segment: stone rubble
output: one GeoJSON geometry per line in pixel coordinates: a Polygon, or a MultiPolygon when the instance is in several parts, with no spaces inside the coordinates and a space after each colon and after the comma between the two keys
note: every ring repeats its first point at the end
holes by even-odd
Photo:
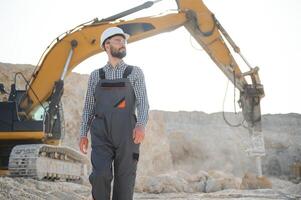
{"type": "MultiPolygon", "coordinates": [[[[263,170],[268,179],[263,179],[259,186],[254,184],[255,176],[255,167],[254,160],[245,153],[248,143],[248,131],[242,127],[238,128],[232,128],[225,124],[220,113],[207,114],[202,112],[166,112],[153,110],[150,114],[146,137],[141,147],[135,190],[135,199],[211,199],[293,199],[301,198],[301,182],[296,179],[295,183],[289,182],[293,177],[291,168],[294,163],[301,161],[301,115],[296,113],[271,115],[262,115],[262,122],[267,154],[263,159],[263,170]]],[[[90,194],[90,187],[86,179],[84,186],[72,183],[40,181],[29,179],[18,178],[0,177],[0,200],[16,199],[20,200],[35,199],[61,199],[68,200],[87,199],[90,194]]],[[[62,101],[64,108],[66,134],[62,144],[72,147],[78,150],[79,130],[84,99],[87,86],[88,76],[72,73],[66,78],[64,93],[62,101]]],[[[0,82],[4,84],[8,92],[13,79],[13,74],[21,70],[28,79],[34,70],[32,65],[16,65],[4,63],[0,63],[0,82]]],[[[229,120],[239,120],[237,116],[232,113],[226,113],[229,120]]],[[[19,89],[24,87],[24,81],[17,79],[19,89]]]]}

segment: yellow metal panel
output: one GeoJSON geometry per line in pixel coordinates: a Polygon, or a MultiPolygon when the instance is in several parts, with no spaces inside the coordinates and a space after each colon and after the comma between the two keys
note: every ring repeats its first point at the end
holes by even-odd
{"type": "Polygon", "coordinates": [[[178,5],[179,9],[183,10],[190,11],[195,15],[196,19],[196,24],[192,21],[185,25],[186,28],[196,40],[204,49],[215,63],[233,83],[233,71],[235,72],[236,80],[236,85],[242,92],[244,85],[248,83],[243,76],[241,71],[238,65],[232,55],[230,51],[224,41],[219,31],[212,13],[205,5],[202,0],[178,0],[178,5]],[[208,36],[201,34],[207,32],[212,32],[212,34],[208,36]],[[198,26],[198,30],[196,30],[196,25],[198,26]]]}
{"type": "Polygon", "coordinates": [[[0,172],[0,176],[9,176],[10,175],[9,170],[5,170],[1,169],[0,172]]]}
{"type": "MultiPolygon", "coordinates": [[[[99,44],[100,40],[100,36],[105,29],[112,26],[135,23],[149,23],[155,28],[145,32],[138,32],[131,36],[128,42],[130,43],[136,41],[164,32],[173,30],[183,25],[187,21],[185,13],[174,13],[163,16],[151,17],[147,17],[126,21],[117,21],[109,23],[99,23],[86,25],[68,34],[50,48],[34,76],[31,81],[31,87],[35,92],[41,102],[44,102],[51,94],[54,85],[54,81],[59,80],[63,70],[69,52],[71,48],[71,41],[75,39],[78,43],[78,46],[74,49],[74,53],[67,72],[70,73],[74,67],[87,58],[103,51],[99,44]]],[[[28,90],[28,98],[21,103],[21,107],[26,109],[27,113],[31,112],[39,103],[32,90],[28,90]],[[28,100],[32,101],[32,105],[29,106],[28,100]]]]}
{"type": "Polygon", "coordinates": [[[42,140],[44,137],[44,132],[0,132],[0,140],[32,140],[42,140]]]}
{"type": "Polygon", "coordinates": [[[57,140],[53,139],[51,140],[47,140],[43,143],[56,146],[59,146],[61,142],[61,140],[57,140]]]}

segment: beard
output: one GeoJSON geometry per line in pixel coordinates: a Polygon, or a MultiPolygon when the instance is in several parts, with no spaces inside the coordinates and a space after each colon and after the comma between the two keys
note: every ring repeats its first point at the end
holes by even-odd
{"type": "Polygon", "coordinates": [[[111,55],[114,57],[121,59],[125,57],[126,55],[126,48],[124,47],[122,47],[118,49],[111,46],[110,51],[111,55]]]}

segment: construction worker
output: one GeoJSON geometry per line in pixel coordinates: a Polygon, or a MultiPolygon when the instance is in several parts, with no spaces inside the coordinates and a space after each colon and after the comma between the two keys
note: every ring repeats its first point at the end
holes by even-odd
{"type": "Polygon", "coordinates": [[[133,200],[133,195],[136,175],[137,165],[139,158],[139,147],[145,136],[145,127],[147,123],[149,106],[143,72],[139,67],[127,65],[122,59],[126,56],[126,44],[129,37],[123,30],[117,27],[110,27],[103,32],[99,43],[106,52],[108,56],[108,61],[105,66],[92,72],[89,79],[83,112],[81,127],[80,150],[86,154],[88,145],[87,133],[90,129],[91,137],[91,161],[93,169],[89,179],[92,186],[92,195],[95,200],[109,200],[111,192],[111,184],[114,174],[113,196],[113,200],[133,200]]]}

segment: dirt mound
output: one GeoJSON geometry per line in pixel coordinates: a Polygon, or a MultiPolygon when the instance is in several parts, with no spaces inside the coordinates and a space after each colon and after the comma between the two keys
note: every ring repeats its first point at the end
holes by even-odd
{"type": "MultiPolygon", "coordinates": [[[[256,172],[254,160],[246,155],[245,149],[248,141],[248,132],[244,127],[236,128],[229,127],[223,120],[221,113],[208,114],[201,112],[175,112],[151,111],[145,140],[141,146],[141,155],[138,167],[136,192],[162,193],[167,192],[177,192],[176,196],[165,194],[155,196],[136,193],[136,199],[172,199],[173,197],[181,199],[206,198],[230,198],[242,197],[268,199],[268,198],[281,199],[281,195],[301,194],[301,185],[285,181],[293,176],[291,168],[293,164],[301,161],[301,114],[266,115],[262,115],[262,124],[267,154],[263,160],[263,174],[281,178],[285,180],[274,179],[272,183],[273,189],[249,191],[238,190],[241,184],[242,178],[246,172],[256,172]],[[187,193],[204,192],[214,192],[224,190],[211,196],[194,194],[195,196],[187,193]]],[[[0,178],[0,199],[84,199],[89,196],[90,190],[89,186],[82,186],[70,183],[59,183],[41,182],[29,179],[13,179],[7,178],[0,178]]],[[[64,93],[62,101],[64,106],[66,134],[62,144],[78,149],[79,133],[82,109],[87,86],[88,76],[72,73],[66,78],[64,93]]],[[[5,87],[9,92],[10,85],[14,80],[13,74],[20,71],[29,79],[34,69],[32,65],[17,65],[0,63],[0,82],[4,83],[5,87]]],[[[17,78],[18,88],[24,88],[24,81],[17,78]]],[[[231,120],[236,120],[237,116],[232,113],[227,113],[227,117],[231,120]]]]}

